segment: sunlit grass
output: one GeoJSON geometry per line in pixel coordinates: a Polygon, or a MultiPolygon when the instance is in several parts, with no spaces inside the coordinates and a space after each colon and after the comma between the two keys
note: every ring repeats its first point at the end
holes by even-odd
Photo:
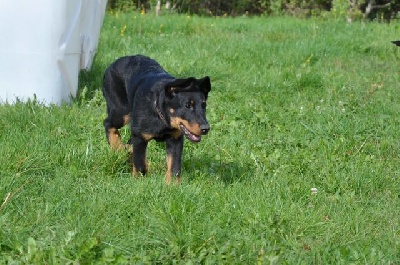
{"type": "MultiPolygon", "coordinates": [[[[268,264],[272,263],[331,264],[395,264],[400,262],[400,228],[398,211],[400,207],[399,124],[399,50],[389,42],[399,37],[399,27],[394,24],[346,24],[338,21],[310,19],[304,20],[283,17],[269,18],[203,18],[194,16],[166,15],[160,17],[133,12],[129,13],[107,13],[97,54],[91,72],[81,74],[79,96],[71,105],[45,107],[35,102],[0,107],[0,200],[0,263],[17,262],[30,264],[59,263],[143,263],[268,264]],[[136,180],[131,177],[126,153],[109,151],[102,122],[105,117],[105,104],[100,90],[104,69],[119,56],[139,53],[153,57],[172,74],[181,77],[210,75],[212,83],[207,112],[212,131],[197,145],[186,142],[183,159],[182,186],[167,187],[164,183],[165,165],[165,150],[162,144],[152,142],[149,147],[150,175],[136,180]]],[[[127,141],[129,132],[126,127],[121,134],[127,141]]]]}

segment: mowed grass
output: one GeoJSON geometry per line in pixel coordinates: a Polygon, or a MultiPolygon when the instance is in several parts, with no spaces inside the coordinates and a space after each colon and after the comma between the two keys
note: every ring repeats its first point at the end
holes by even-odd
{"type": "MultiPolygon", "coordinates": [[[[396,24],[357,23],[349,24],[334,20],[279,18],[203,18],[180,15],[166,15],[158,17],[136,13],[107,13],[96,58],[91,72],[81,74],[79,97],[68,105],[46,107],[36,102],[0,106],[0,252],[0,263],[19,264],[89,264],[94,263],[185,264],[400,264],[400,152],[399,118],[400,50],[389,42],[400,37],[400,26],[396,24]],[[150,175],[137,179],[131,176],[126,153],[109,151],[102,123],[105,116],[105,103],[101,93],[102,77],[105,68],[118,57],[138,53],[157,59],[171,74],[181,77],[210,75],[212,83],[207,112],[212,129],[200,144],[185,143],[182,182],[180,186],[165,186],[164,179],[166,166],[164,144],[151,142],[148,151],[150,175]]],[[[129,128],[122,130],[124,141],[128,140],[129,128]]]]}

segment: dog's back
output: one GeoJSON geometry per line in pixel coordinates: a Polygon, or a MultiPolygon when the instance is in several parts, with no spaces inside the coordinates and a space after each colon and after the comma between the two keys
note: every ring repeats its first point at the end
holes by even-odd
{"type": "MultiPolygon", "coordinates": [[[[125,94],[129,99],[133,99],[140,82],[144,81],[149,82],[161,76],[172,79],[174,78],[163,69],[158,62],[146,56],[140,55],[135,55],[133,56],[127,56],[119,58],[106,69],[104,76],[104,93],[110,93],[106,90],[112,89],[119,94],[125,94]]],[[[150,83],[147,87],[153,87],[150,83]]]]}
{"type": "Polygon", "coordinates": [[[165,72],[165,70],[154,60],[148,57],[141,55],[136,55],[132,56],[127,56],[119,58],[106,69],[105,76],[108,75],[113,74],[113,76],[118,76],[122,80],[129,81],[130,77],[148,72],[165,72]]]}

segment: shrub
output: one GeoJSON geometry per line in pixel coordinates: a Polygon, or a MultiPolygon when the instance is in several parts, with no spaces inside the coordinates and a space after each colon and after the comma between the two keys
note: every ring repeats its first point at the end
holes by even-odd
{"type": "MultiPolygon", "coordinates": [[[[345,18],[349,21],[360,18],[389,20],[396,17],[396,15],[400,10],[400,5],[399,1],[382,0],[316,0],[312,1],[296,0],[260,0],[256,1],[252,0],[215,0],[211,1],[203,0],[160,0],[163,5],[168,3],[169,8],[177,12],[182,13],[219,16],[225,15],[236,16],[245,14],[254,15],[270,15],[287,14],[295,16],[312,16],[320,14],[323,11],[330,11],[334,17],[345,18]]],[[[157,4],[157,0],[111,0],[107,3],[109,8],[119,10],[136,9],[148,11],[157,4]]]]}

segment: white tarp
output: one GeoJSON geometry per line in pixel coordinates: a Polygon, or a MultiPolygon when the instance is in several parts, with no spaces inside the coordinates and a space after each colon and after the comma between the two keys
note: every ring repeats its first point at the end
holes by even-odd
{"type": "Polygon", "coordinates": [[[103,0],[17,0],[15,1],[0,1],[0,103],[14,103],[17,99],[23,101],[36,97],[38,101],[46,104],[68,102],[71,96],[76,96],[79,70],[90,68],[97,47],[107,1],[103,0]]]}

